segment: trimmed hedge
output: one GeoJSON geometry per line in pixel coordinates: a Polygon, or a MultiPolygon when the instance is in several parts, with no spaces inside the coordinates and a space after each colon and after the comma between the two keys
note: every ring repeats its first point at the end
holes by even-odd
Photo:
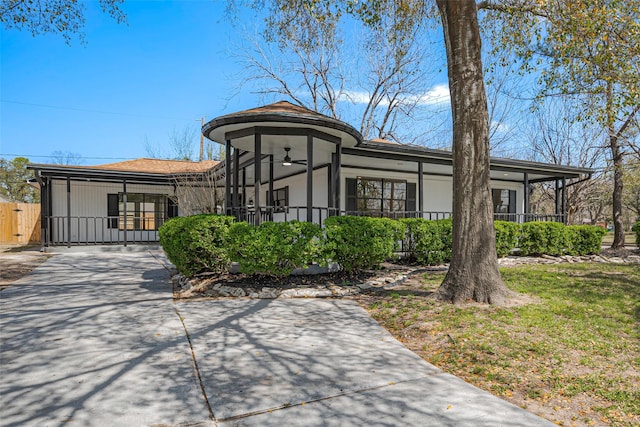
{"type": "Polygon", "coordinates": [[[452,222],[450,219],[436,220],[429,220],[418,218],[412,218],[410,219],[400,219],[399,222],[405,226],[404,250],[408,257],[422,264],[429,265],[435,265],[447,262],[451,260],[452,236],[452,222]]]}
{"type": "Polygon", "coordinates": [[[314,262],[325,264],[322,255],[322,240],[323,236],[321,227],[317,224],[295,221],[288,222],[265,222],[256,227],[243,222],[232,224],[229,234],[229,251],[232,261],[238,262],[240,271],[247,274],[253,274],[258,273],[275,276],[287,276],[296,268],[303,268],[314,262]]]}
{"type": "Polygon", "coordinates": [[[640,221],[637,221],[635,225],[632,228],[633,231],[634,229],[636,236],[636,244],[640,249],[640,221]]]}
{"type": "Polygon", "coordinates": [[[605,228],[589,225],[576,225],[565,227],[566,248],[565,252],[569,255],[584,255],[599,254],[601,251],[602,243],[602,239],[606,232],[605,228]]]}
{"type": "Polygon", "coordinates": [[[325,247],[327,258],[339,264],[345,271],[354,272],[378,267],[384,260],[392,258],[394,251],[398,249],[398,244],[404,237],[405,227],[398,221],[387,218],[376,218],[360,216],[336,216],[327,218],[324,222],[326,238],[325,247]]]}
{"type": "Polygon", "coordinates": [[[547,255],[558,256],[562,255],[565,245],[565,228],[564,224],[555,222],[528,222],[521,225],[521,233],[519,241],[520,254],[525,256],[530,255],[547,255]]]}
{"type": "Polygon", "coordinates": [[[234,222],[234,217],[208,214],[203,214],[186,217],[177,217],[167,220],[159,229],[160,242],[168,258],[176,267],[180,273],[188,277],[203,272],[211,272],[220,273],[227,270],[230,263],[230,259],[228,251],[228,240],[229,228],[234,222]]]}
{"type": "Polygon", "coordinates": [[[495,221],[494,223],[496,238],[496,248],[498,257],[506,257],[514,249],[518,247],[518,243],[521,231],[521,225],[515,222],[501,221],[495,221]]]}

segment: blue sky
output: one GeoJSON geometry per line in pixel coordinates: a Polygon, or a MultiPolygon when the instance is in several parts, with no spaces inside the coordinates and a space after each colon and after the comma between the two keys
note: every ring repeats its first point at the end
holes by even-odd
{"type": "Polygon", "coordinates": [[[146,156],[145,141],[155,147],[165,145],[172,132],[190,126],[199,131],[201,117],[209,119],[227,113],[257,106],[260,100],[246,91],[238,92],[239,63],[229,59],[226,47],[234,38],[234,30],[224,17],[225,1],[127,1],[122,8],[127,15],[128,24],[118,24],[100,11],[96,4],[86,2],[86,45],[74,39],[69,47],[60,35],[32,36],[29,32],[1,29],[0,156],[10,158],[15,154],[28,155],[33,162],[49,162],[52,151],[69,151],[85,157],[102,157],[106,159],[85,158],[83,164],[97,164],[110,162],[109,158],[133,158],[146,156]]]}
{"type": "MultiPolygon", "coordinates": [[[[29,32],[1,29],[0,101],[0,157],[11,158],[21,154],[36,163],[50,163],[55,150],[82,155],[81,164],[102,164],[129,158],[148,157],[147,144],[157,152],[170,154],[169,143],[172,134],[182,133],[188,126],[198,138],[202,116],[208,120],[221,115],[261,105],[282,98],[277,96],[265,99],[246,87],[239,89],[245,67],[234,55],[236,48],[247,39],[240,28],[255,28],[262,20],[251,12],[243,12],[239,17],[242,24],[234,28],[225,15],[226,0],[151,1],[127,0],[122,7],[127,16],[127,24],[118,24],[100,10],[96,1],[86,1],[85,45],[75,38],[68,46],[62,36],[55,34],[32,36],[29,32]]],[[[441,126],[437,140],[449,141],[448,100],[443,48],[438,29],[431,37],[432,56],[428,65],[435,70],[425,90],[426,103],[445,116],[430,121],[429,126],[441,126]]],[[[362,92],[350,87],[353,111],[357,111],[362,92]]],[[[356,45],[357,31],[352,29],[345,39],[356,45]]]]}

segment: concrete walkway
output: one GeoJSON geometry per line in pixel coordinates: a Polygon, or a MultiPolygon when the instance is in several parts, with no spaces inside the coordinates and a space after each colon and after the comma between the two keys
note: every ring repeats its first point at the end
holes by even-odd
{"type": "Polygon", "coordinates": [[[168,275],[161,263],[147,252],[119,254],[64,254],[55,256],[29,276],[0,293],[0,326],[2,334],[0,397],[0,426],[80,425],[84,426],[131,425],[170,425],[271,426],[424,425],[513,426],[554,425],[443,372],[408,351],[351,300],[228,300],[172,303],[168,275]],[[184,321],[197,363],[197,371],[185,331],[180,318],[184,321]]]}

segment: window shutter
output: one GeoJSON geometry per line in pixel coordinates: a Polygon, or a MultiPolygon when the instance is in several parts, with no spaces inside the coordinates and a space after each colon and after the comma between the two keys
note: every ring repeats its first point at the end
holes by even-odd
{"type": "Polygon", "coordinates": [[[415,212],[417,208],[416,199],[416,195],[417,191],[416,190],[417,185],[418,184],[414,183],[407,182],[407,190],[406,207],[406,211],[411,212],[415,212]]]}
{"type": "Polygon", "coordinates": [[[118,228],[119,204],[119,194],[108,194],[107,197],[108,197],[107,216],[109,217],[107,222],[108,228],[118,228]]]}
{"type": "Polygon", "coordinates": [[[509,213],[516,213],[516,191],[514,190],[509,190],[509,213]]]}
{"type": "Polygon", "coordinates": [[[357,195],[357,179],[350,178],[346,178],[346,208],[347,214],[353,214],[357,209],[356,197],[357,195]]]}

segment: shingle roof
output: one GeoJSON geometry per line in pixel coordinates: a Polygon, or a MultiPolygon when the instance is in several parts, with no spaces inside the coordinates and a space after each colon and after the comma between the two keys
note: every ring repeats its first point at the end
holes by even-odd
{"type": "Polygon", "coordinates": [[[94,169],[151,173],[164,173],[168,174],[183,173],[202,172],[212,168],[220,162],[213,160],[205,160],[198,162],[179,160],[170,160],[146,158],[139,158],[139,159],[94,166],[86,166],[86,168],[94,169]]]}
{"type": "Polygon", "coordinates": [[[171,174],[188,173],[203,172],[212,168],[220,162],[213,160],[204,160],[200,162],[177,160],[170,160],[146,158],[137,159],[94,166],[72,166],[56,165],[57,167],[64,168],[115,171],[162,174],[171,174]]]}
{"type": "Polygon", "coordinates": [[[230,114],[222,117],[231,116],[245,115],[277,113],[286,113],[300,115],[307,115],[317,117],[329,117],[320,113],[291,103],[285,100],[267,105],[230,114]]]}

